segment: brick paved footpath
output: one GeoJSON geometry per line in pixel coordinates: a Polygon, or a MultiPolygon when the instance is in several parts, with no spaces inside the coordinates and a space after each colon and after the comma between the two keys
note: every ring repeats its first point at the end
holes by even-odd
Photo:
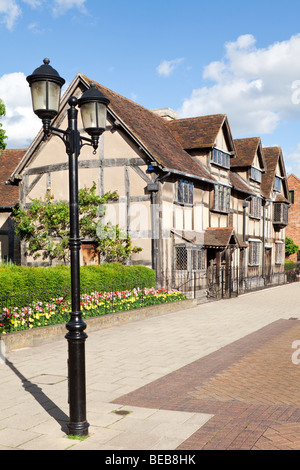
{"type": "Polygon", "coordinates": [[[127,405],[142,406],[187,412],[208,413],[214,415],[209,421],[177,448],[181,450],[223,450],[227,449],[244,450],[273,450],[277,449],[286,450],[300,449],[300,371],[292,361],[294,351],[297,359],[297,350],[291,348],[294,341],[300,338],[300,321],[290,320],[279,320],[260,330],[180,369],[116,401],[127,405]]]}
{"type": "Polygon", "coordinates": [[[300,283],[294,283],[226,300],[200,305],[183,312],[172,313],[101,330],[90,333],[86,344],[87,360],[87,412],[90,425],[90,437],[83,442],[67,440],[64,432],[68,411],[66,400],[66,339],[35,347],[10,352],[0,366],[0,392],[2,397],[0,411],[0,450],[14,448],[27,450],[50,449],[92,450],[142,449],[191,450],[226,449],[247,450],[300,449],[300,340],[300,283]]]}

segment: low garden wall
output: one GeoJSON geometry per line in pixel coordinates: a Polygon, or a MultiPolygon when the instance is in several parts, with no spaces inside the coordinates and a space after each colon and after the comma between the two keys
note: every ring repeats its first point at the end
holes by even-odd
{"type": "MultiPolygon", "coordinates": [[[[159,304],[146,307],[114,313],[110,313],[96,317],[86,318],[84,320],[87,326],[86,330],[87,334],[93,331],[147,318],[187,309],[197,305],[196,299],[186,300],[159,304]]],[[[18,331],[0,335],[0,357],[5,358],[6,352],[22,348],[36,346],[40,344],[52,341],[64,337],[67,332],[65,322],[64,324],[52,325],[37,328],[18,331]]]]}

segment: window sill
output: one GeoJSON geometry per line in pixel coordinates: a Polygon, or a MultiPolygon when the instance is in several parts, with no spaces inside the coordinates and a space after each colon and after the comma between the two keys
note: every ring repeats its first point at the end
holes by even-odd
{"type": "Polygon", "coordinates": [[[211,212],[225,214],[223,215],[228,215],[230,213],[230,209],[227,211],[223,211],[219,209],[212,209],[214,208],[210,209],[211,212]]]}
{"type": "Polygon", "coordinates": [[[254,182],[260,184],[261,184],[261,181],[254,178],[250,176],[249,179],[254,182]]]}
{"type": "Polygon", "coordinates": [[[181,206],[189,207],[193,207],[194,205],[194,203],[187,203],[176,201],[174,201],[174,204],[181,206]]]}
{"type": "Polygon", "coordinates": [[[210,164],[217,166],[219,168],[221,168],[225,170],[230,170],[230,167],[228,167],[213,161],[212,159],[210,162],[210,164]]]}

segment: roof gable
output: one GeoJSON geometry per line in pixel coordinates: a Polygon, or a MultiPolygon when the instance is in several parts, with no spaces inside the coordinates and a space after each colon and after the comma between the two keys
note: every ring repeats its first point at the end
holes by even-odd
{"type": "Polygon", "coordinates": [[[290,174],[287,178],[288,185],[291,185],[291,190],[295,182],[298,186],[300,184],[300,180],[297,176],[292,173],[293,174],[290,174]]]}
{"type": "Polygon", "coordinates": [[[289,197],[288,192],[288,188],[285,167],[281,147],[268,147],[263,149],[264,153],[265,160],[266,166],[266,172],[262,176],[262,182],[261,187],[262,193],[265,197],[269,198],[272,196],[272,192],[276,170],[277,165],[279,164],[281,170],[283,181],[282,179],[283,184],[282,184],[284,195],[288,202],[289,197]]]}
{"type": "Polygon", "coordinates": [[[1,177],[0,182],[0,206],[13,206],[18,202],[19,198],[19,191],[18,187],[6,184],[6,181],[9,180],[10,175],[14,169],[19,163],[25,154],[27,149],[6,149],[0,151],[0,173],[1,177]]]}
{"type": "Polygon", "coordinates": [[[236,159],[231,162],[231,167],[234,168],[245,167],[249,167],[253,165],[256,154],[259,160],[262,171],[265,171],[266,167],[262,145],[260,137],[251,137],[253,138],[235,139],[234,142],[236,153],[236,159]]]}
{"type": "MultiPolygon", "coordinates": [[[[96,86],[110,101],[108,109],[108,117],[115,121],[132,137],[151,159],[155,161],[164,171],[170,171],[205,180],[213,183],[214,179],[201,163],[192,158],[179,144],[167,127],[167,122],[161,117],[133,101],[128,99],[79,73],[75,78],[65,93],[62,99],[60,112],[53,122],[54,127],[61,119],[61,115],[63,108],[65,113],[68,98],[74,94],[79,87],[82,91],[87,88],[92,81],[96,86]]],[[[37,146],[41,144],[44,134],[40,132],[28,151],[23,160],[14,173],[12,177],[17,173],[21,173],[32,156],[37,146]]]]}
{"type": "Polygon", "coordinates": [[[225,114],[219,114],[217,115],[200,116],[198,117],[174,120],[167,123],[167,126],[170,131],[182,148],[186,150],[190,150],[204,148],[213,148],[215,144],[219,131],[223,128],[224,134],[229,151],[234,152],[234,145],[227,117],[225,114]]]}

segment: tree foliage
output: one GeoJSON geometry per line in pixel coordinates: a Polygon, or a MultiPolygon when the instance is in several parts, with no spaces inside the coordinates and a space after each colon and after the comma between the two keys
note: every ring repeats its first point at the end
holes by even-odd
{"type": "Polygon", "coordinates": [[[292,255],[293,254],[297,252],[299,247],[294,242],[291,238],[287,237],[286,236],[285,243],[285,252],[286,256],[292,255]]]}
{"type": "MultiPolygon", "coordinates": [[[[5,141],[7,138],[5,131],[2,127],[2,123],[0,121],[0,150],[6,148],[6,144],[5,141]]],[[[4,104],[2,100],[0,98],[0,120],[6,113],[6,109],[4,104]]]]}
{"type": "MultiPolygon", "coordinates": [[[[47,191],[44,199],[32,199],[30,207],[26,209],[20,206],[14,209],[13,216],[15,223],[16,234],[27,242],[27,253],[35,259],[41,257],[45,260],[49,259],[50,265],[54,258],[65,263],[69,263],[69,252],[68,245],[70,229],[69,203],[64,201],[56,201],[50,191],[47,191]]],[[[105,220],[106,207],[107,203],[118,198],[116,191],[106,193],[101,197],[96,194],[96,185],[94,182],[92,188],[79,189],[79,232],[81,239],[97,241],[101,262],[124,262],[133,253],[140,252],[142,248],[132,246],[131,239],[121,230],[119,226],[105,220]]]]}

